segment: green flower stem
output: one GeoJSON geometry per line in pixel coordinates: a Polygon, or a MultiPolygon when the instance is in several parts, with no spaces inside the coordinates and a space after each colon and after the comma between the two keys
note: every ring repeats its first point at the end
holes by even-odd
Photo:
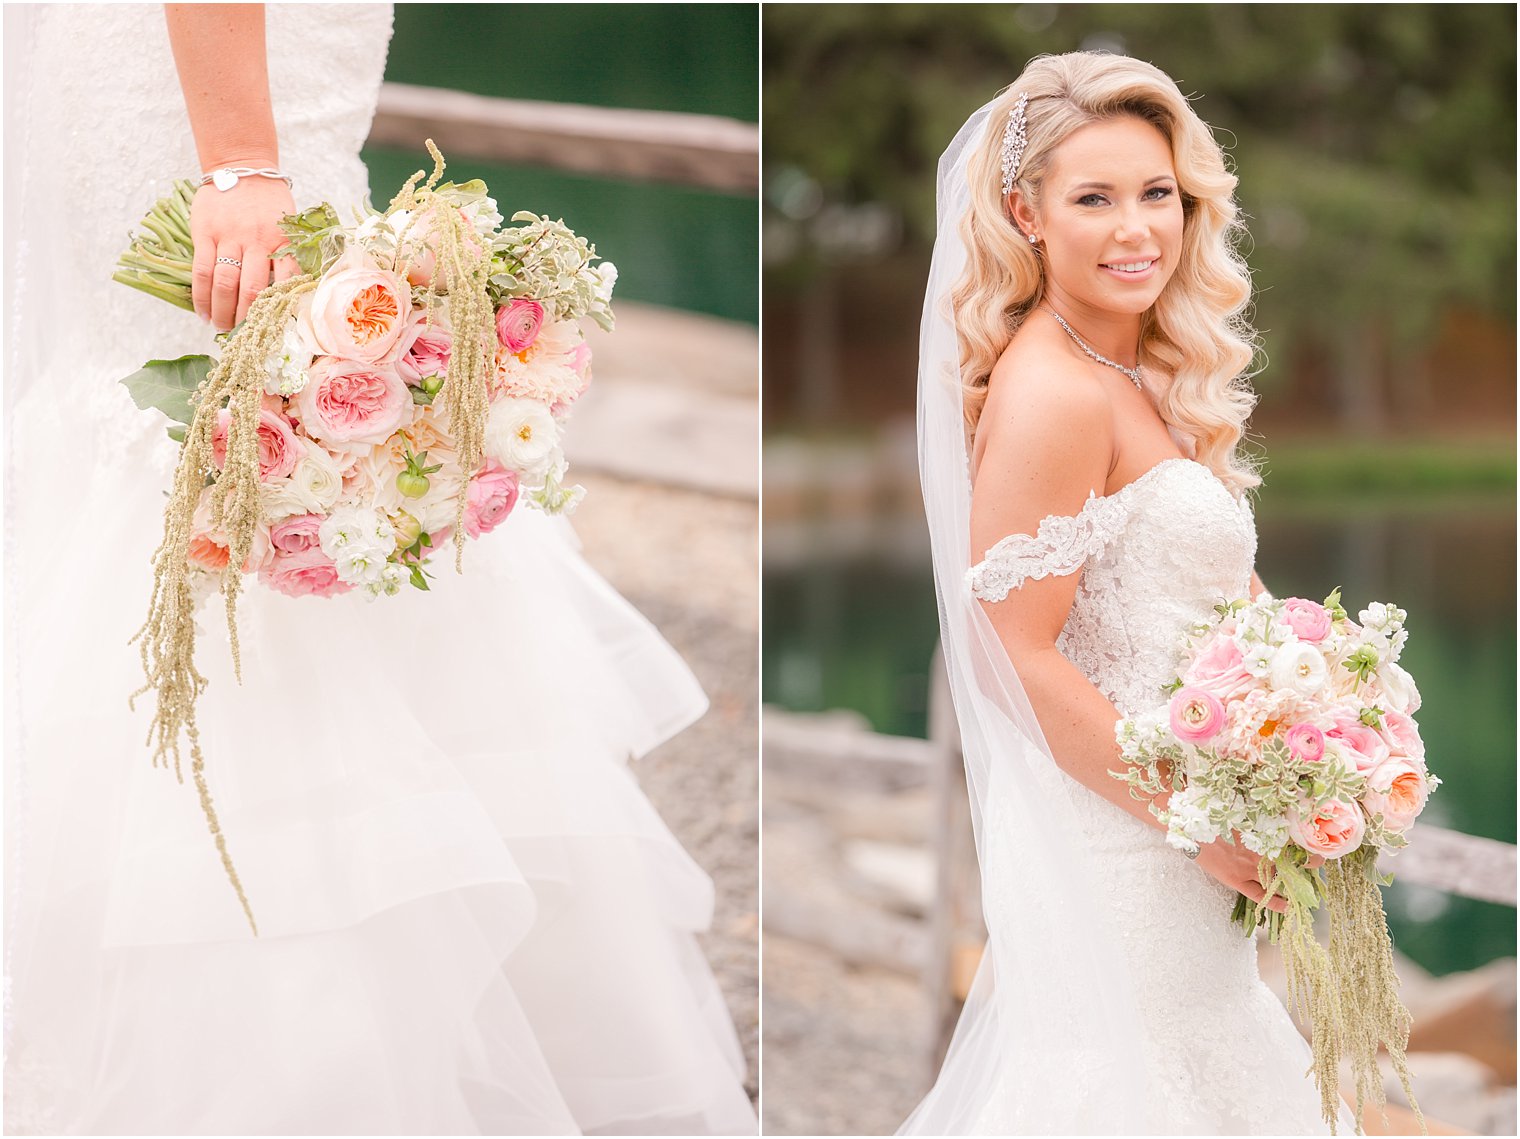
{"type": "Polygon", "coordinates": [[[160,283],[139,273],[119,270],[111,276],[113,280],[175,305],[188,311],[193,311],[193,302],[189,289],[160,283]]]}

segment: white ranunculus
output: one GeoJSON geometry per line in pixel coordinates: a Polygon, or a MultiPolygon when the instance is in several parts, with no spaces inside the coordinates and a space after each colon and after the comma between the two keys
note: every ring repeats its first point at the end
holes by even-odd
{"type": "Polygon", "coordinates": [[[1292,642],[1279,647],[1271,666],[1270,679],[1274,689],[1293,691],[1302,696],[1309,697],[1320,691],[1327,678],[1327,665],[1324,657],[1314,646],[1303,642],[1292,642]]]}
{"type": "Polygon", "coordinates": [[[508,397],[492,405],[486,427],[484,452],[510,469],[520,471],[525,481],[534,481],[545,472],[557,453],[559,429],[548,409],[535,401],[508,397]]]}
{"type": "Polygon", "coordinates": [[[302,504],[307,513],[326,513],[336,504],[343,491],[342,475],[330,454],[322,447],[308,440],[305,444],[306,456],[298,462],[290,477],[292,492],[302,504]]]}
{"type": "Polygon", "coordinates": [[[1386,661],[1379,665],[1377,673],[1379,682],[1385,695],[1394,709],[1407,715],[1418,711],[1421,704],[1421,697],[1413,677],[1399,665],[1390,661],[1386,661]]]}

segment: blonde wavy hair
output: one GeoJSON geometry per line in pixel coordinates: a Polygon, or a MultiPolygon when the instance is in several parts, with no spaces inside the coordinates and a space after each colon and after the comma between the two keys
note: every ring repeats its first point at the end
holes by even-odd
{"type": "Polygon", "coordinates": [[[1046,286],[1042,257],[1017,228],[1002,189],[1001,144],[1009,113],[1019,97],[1027,94],[1026,145],[1014,185],[1038,211],[1045,176],[1055,149],[1074,131],[1096,121],[1131,115],[1157,126],[1170,145],[1184,213],[1184,227],[1179,265],[1157,300],[1142,317],[1139,363],[1151,374],[1172,377],[1158,394],[1161,419],[1194,444],[1194,458],[1209,467],[1237,496],[1261,481],[1238,447],[1256,398],[1248,385],[1258,340],[1244,314],[1251,297],[1250,274],[1235,245],[1245,232],[1233,196],[1237,182],[1211,132],[1169,77],[1151,64],[1125,56],[1078,52],[1035,58],[990,109],[984,141],[969,159],[970,206],[960,225],[968,266],[951,294],[961,349],[961,371],[968,436],[973,436],[986,399],[990,373],[1025,318],[1042,301],[1046,286]]]}

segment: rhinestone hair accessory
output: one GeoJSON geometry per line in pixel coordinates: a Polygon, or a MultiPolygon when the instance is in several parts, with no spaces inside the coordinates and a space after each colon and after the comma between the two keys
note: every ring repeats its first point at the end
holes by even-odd
{"type": "Polygon", "coordinates": [[[1025,115],[1029,97],[1025,94],[1020,96],[1010,113],[1004,132],[1001,149],[1002,191],[1004,197],[1011,193],[1026,144],[1025,115]]]}

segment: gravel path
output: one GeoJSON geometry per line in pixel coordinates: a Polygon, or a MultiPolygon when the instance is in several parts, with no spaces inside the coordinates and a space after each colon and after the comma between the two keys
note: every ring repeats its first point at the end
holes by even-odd
{"type": "Polygon", "coordinates": [[[757,1097],[759,1033],[758,806],[758,508],[755,502],[580,472],[575,472],[589,493],[573,518],[587,560],[654,624],[689,663],[710,697],[711,709],[701,721],[637,763],[634,770],[642,787],[683,845],[716,881],[717,906],[712,929],[700,939],[725,994],[745,1050],[751,1099],[757,1097]]]}

